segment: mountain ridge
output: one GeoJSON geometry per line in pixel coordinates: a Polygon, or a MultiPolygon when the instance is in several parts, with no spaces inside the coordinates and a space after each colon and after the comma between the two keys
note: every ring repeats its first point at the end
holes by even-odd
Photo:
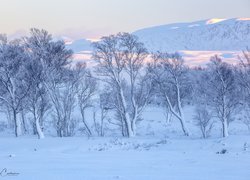
{"type": "MultiPolygon", "coordinates": [[[[176,23],[149,27],[137,30],[131,33],[137,36],[141,42],[143,42],[150,52],[159,51],[167,51],[169,52],[182,51],[240,51],[246,49],[246,47],[250,47],[250,18],[241,18],[223,19],[213,18],[215,19],[210,19],[184,23],[176,23]]],[[[72,49],[75,53],[79,53],[83,51],[92,51],[91,41],[87,39],[82,38],[71,42],[67,41],[66,44],[68,48],[72,49]]]]}
{"type": "Polygon", "coordinates": [[[150,51],[155,51],[159,50],[168,51],[191,50],[209,50],[213,51],[218,50],[222,51],[229,50],[242,50],[250,45],[250,18],[234,18],[230,19],[212,19],[192,22],[190,23],[177,23],[157,26],[141,29],[132,33],[137,35],[140,39],[150,51]]]}

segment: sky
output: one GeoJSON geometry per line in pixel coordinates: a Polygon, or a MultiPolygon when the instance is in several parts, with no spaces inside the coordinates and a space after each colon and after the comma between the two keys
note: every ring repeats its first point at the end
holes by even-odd
{"type": "Polygon", "coordinates": [[[181,22],[190,22],[200,20],[216,18],[250,17],[250,0],[0,0],[0,33],[5,33],[11,36],[18,36],[26,33],[33,27],[46,29],[52,34],[60,36],[64,35],[74,39],[81,38],[98,38],[101,36],[121,32],[132,32],[142,28],[165,24],[181,22]]]}

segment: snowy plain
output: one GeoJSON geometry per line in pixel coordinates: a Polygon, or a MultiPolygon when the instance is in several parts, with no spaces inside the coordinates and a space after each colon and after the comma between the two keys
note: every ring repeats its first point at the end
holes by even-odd
{"type": "Polygon", "coordinates": [[[205,140],[200,137],[199,129],[193,125],[192,114],[192,108],[185,108],[189,127],[192,133],[191,137],[184,137],[181,132],[179,123],[176,119],[170,124],[166,123],[164,115],[161,109],[153,108],[148,108],[144,114],[144,119],[138,126],[138,135],[133,138],[123,138],[118,134],[112,137],[89,137],[80,136],[64,138],[60,138],[49,135],[45,139],[39,140],[34,136],[24,136],[16,138],[4,133],[0,133],[0,168],[1,174],[0,179],[35,180],[51,179],[52,180],[76,179],[91,180],[108,180],[112,179],[131,180],[222,180],[249,180],[250,176],[250,135],[245,126],[239,121],[234,121],[230,126],[230,136],[227,138],[220,138],[220,125],[218,122],[212,132],[211,137],[205,140]]]}

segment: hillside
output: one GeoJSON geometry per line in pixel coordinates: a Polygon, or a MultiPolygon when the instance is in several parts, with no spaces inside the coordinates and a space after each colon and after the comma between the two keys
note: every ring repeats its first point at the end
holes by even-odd
{"type": "Polygon", "coordinates": [[[242,50],[249,46],[250,46],[250,18],[226,19],[213,19],[188,23],[181,23],[165,25],[142,29],[134,32],[146,46],[150,51],[155,51],[159,50],[170,51],[189,50],[202,51],[229,51],[242,50]]]}

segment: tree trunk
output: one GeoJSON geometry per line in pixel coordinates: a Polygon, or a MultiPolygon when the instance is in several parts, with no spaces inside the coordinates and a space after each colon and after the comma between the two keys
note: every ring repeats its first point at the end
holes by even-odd
{"type": "Polygon", "coordinates": [[[228,137],[229,136],[228,131],[228,124],[226,119],[225,117],[222,123],[222,133],[223,137],[228,137]]]}
{"type": "Polygon", "coordinates": [[[186,126],[186,122],[184,116],[184,115],[181,104],[180,89],[179,84],[176,80],[176,86],[177,90],[176,88],[177,94],[177,107],[179,112],[180,120],[182,128],[183,131],[185,136],[189,136],[189,132],[186,126]]]}
{"type": "Polygon", "coordinates": [[[133,137],[134,135],[132,128],[131,121],[128,113],[126,109],[126,103],[123,92],[120,88],[120,90],[121,102],[123,107],[124,115],[124,119],[127,131],[128,138],[129,137],[133,137]]]}
{"type": "MultiPolygon", "coordinates": [[[[84,125],[87,130],[88,136],[92,136],[92,133],[86,121],[85,120],[85,109],[83,108],[81,108],[82,122],[83,120],[84,125]]],[[[94,111],[93,117],[95,120],[96,117],[94,116],[96,116],[94,111]]]]}
{"type": "Polygon", "coordinates": [[[136,122],[137,116],[136,119],[135,118],[132,122],[132,126],[133,136],[137,135],[136,134],[136,122]]]}
{"type": "Polygon", "coordinates": [[[43,139],[44,138],[44,134],[40,125],[39,119],[36,119],[36,128],[38,136],[39,139],[43,139]]]}
{"type": "Polygon", "coordinates": [[[187,128],[186,129],[186,124],[184,119],[184,115],[183,114],[182,109],[179,98],[178,99],[177,104],[178,108],[178,112],[177,112],[174,110],[172,105],[170,101],[168,96],[165,93],[165,98],[170,109],[170,112],[180,121],[183,132],[185,136],[189,136],[189,132],[187,128]]]}
{"type": "Polygon", "coordinates": [[[127,133],[128,137],[133,137],[134,136],[134,132],[133,132],[131,123],[130,118],[129,119],[127,112],[125,116],[127,116],[125,121],[126,125],[127,133]]]}
{"type": "Polygon", "coordinates": [[[8,128],[9,128],[13,129],[15,125],[15,123],[13,122],[11,109],[7,107],[6,114],[8,122],[8,128]]]}
{"type": "Polygon", "coordinates": [[[15,128],[15,136],[17,137],[21,135],[21,123],[19,119],[17,117],[17,112],[14,108],[13,111],[13,117],[15,128]]]}
{"type": "Polygon", "coordinates": [[[185,136],[189,136],[189,132],[187,128],[186,129],[186,124],[184,120],[182,118],[184,117],[182,117],[179,119],[180,121],[183,132],[185,136]]]}
{"type": "Polygon", "coordinates": [[[23,126],[23,128],[25,135],[28,131],[26,125],[25,117],[25,113],[22,109],[21,113],[21,117],[23,126]]]}
{"type": "Polygon", "coordinates": [[[201,125],[201,129],[203,138],[206,139],[207,135],[206,137],[206,128],[205,127],[201,125]]]}
{"type": "Polygon", "coordinates": [[[223,105],[222,109],[223,107],[223,111],[222,114],[223,112],[222,117],[222,135],[223,137],[227,137],[228,135],[228,122],[226,116],[226,104],[225,106],[226,102],[226,97],[227,96],[223,95],[223,104],[221,105],[223,105]]]}
{"type": "Polygon", "coordinates": [[[36,131],[38,135],[39,140],[40,139],[43,139],[45,137],[42,129],[40,124],[39,117],[38,119],[36,115],[34,115],[35,117],[34,116],[35,120],[36,131]]]}
{"type": "Polygon", "coordinates": [[[166,120],[166,122],[168,125],[171,124],[171,120],[172,114],[169,109],[170,108],[166,108],[165,114],[166,120]]]}
{"type": "Polygon", "coordinates": [[[103,128],[104,124],[104,110],[102,107],[101,112],[101,123],[100,132],[101,130],[100,134],[103,138],[104,135],[104,126],[103,128]]]}

